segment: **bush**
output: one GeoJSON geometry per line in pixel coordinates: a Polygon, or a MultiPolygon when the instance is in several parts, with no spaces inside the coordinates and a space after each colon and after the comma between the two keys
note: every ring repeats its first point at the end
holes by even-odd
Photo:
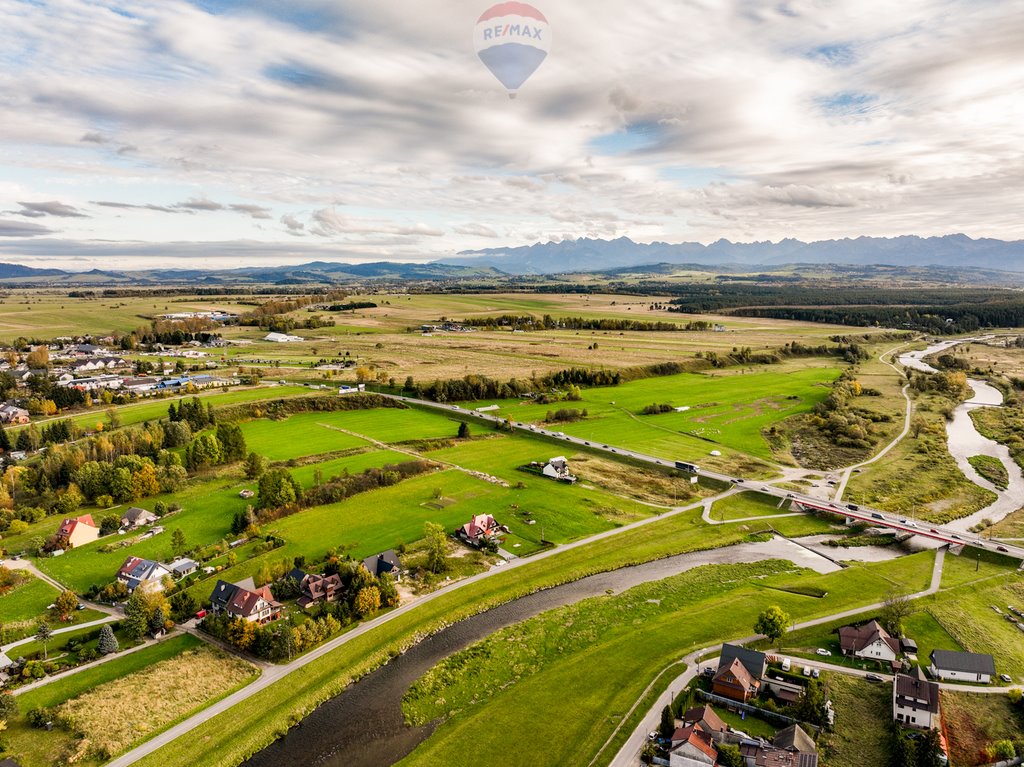
{"type": "Polygon", "coordinates": [[[43,728],[52,721],[52,713],[49,709],[41,708],[30,709],[26,714],[26,718],[32,728],[43,728]]]}

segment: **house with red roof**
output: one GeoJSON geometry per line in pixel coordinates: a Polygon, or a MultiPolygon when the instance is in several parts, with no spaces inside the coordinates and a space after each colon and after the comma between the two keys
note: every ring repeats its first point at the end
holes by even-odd
{"type": "Polygon", "coordinates": [[[233,584],[218,579],[210,598],[212,610],[216,613],[223,612],[232,617],[251,622],[266,624],[280,617],[284,605],[275,600],[268,586],[256,588],[251,578],[233,584]]]}
{"type": "Polygon", "coordinates": [[[493,516],[487,514],[473,515],[470,522],[458,529],[457,533],[463,540],[472,545],[477,546],[486,541],[496,541],[501,534],[509,532],[507,528],[497,523],[493,516]]]}
{"type": "Polygon", "coordinates": [[[99,538],[99,528],[94,522],[91,515],[87,514],[74,518],[67,518],[62,521],[57,533],[57,537],[67,539],[67,548],[72,548],[92,542],[99,538]]]}
{"type": "Polygon", "coordinates": [[[718,753],[710,734],[704,731],[698,723],[676,730],[671,739],[671,750],[669,756],[669,767],[703,767],[716,764],[718,753]]]}

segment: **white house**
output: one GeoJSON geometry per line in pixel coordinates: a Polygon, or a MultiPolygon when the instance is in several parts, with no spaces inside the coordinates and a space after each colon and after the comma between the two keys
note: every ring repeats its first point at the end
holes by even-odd
{"type": "Polygon", "coordinates": [[[873,620],[860,627],[846,626],[839,629],[840,646],[844,655],[851,655],[861,658],[893,663],[899,655],[900,648],[898,640],[890,636],[877,621],[873,620]]]}
{"type": "Polygon", "coordinates": [[[563,455],[549,460],[542,470],[544,476],[552,478],[562,482],[574,483],[577,478],[570,472],[566,458],[563,455]]]}
{"type": "Polygon", "coordinates": [[[933,650],[930,657],[931,663],[928,670],[932,676],[942,680],[959,681],[981,683],[989,683],[996,673],[993,657],[990,655],[942,650],[933,650]]]}
{"type": "Polygon", "coordinates": [[[275,332],[269,332],[264,338],[265,341],[279,343],[300,342],[305,340],[304,338],[292,335],[275,332]]]}
{"type": "Polygon", "coordinates": [[[940,692],[939,685],[926,679],[921,669],[917,666],[915,675],[896,673],[893,686],[893,717],[896,722],[902,725],[924,729],[938,728],[940,722],[939,708],[940,704],[940,692]]]}

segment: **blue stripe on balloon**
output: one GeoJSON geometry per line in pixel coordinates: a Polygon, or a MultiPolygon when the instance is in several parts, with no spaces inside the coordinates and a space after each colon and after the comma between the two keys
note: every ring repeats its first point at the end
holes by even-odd
{"type": "Polygon", "coordinates": [[[479,51],[478,55],[484,64],[509,91],[518,90],[540,65],[547,56],[546,52],[535,47],[514,43],[506,43],[479,51]]]}

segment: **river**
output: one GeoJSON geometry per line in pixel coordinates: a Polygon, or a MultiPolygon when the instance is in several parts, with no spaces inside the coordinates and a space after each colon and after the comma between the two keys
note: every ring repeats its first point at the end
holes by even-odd
{"type": "MultiPolygon", "coordinates": [[[[996,522],[1024,506],[1024,474],[1018,464],[1013,460],[1008,447],[980,434],[969,413],[981,407],[1000,407],[1003,402],[1003,394],[984,380],[970,379],[966,380],[973,394],[955,409],[951,420],[947,422],[947,435],[948,449],[962,472],[971,482],[996,494],[998,499],[987,507],[969,516],[944,524],[946,528],[964,531],[986,519],[996,522]],[[990,456],[999,460],[1007,470],[1009,479],[1007,488],[1003,491],[978,474],[968,459],[980,455],[990,456]]],[[[938,372],[924,360],[927,356],[941,352],[960,344],[985,340],[980,338],[941,341],[921,351],[909,352],[900,356],[899,360],[905,367],[924,372],[938,372]]]]}
{"type": "Polygon", "coordinates": [[[283,737],[244,763],[250,767],[376,767],[397,763],[433,732],[433,726],[407,727],[402,719],[401,700],[410,685],[443,659],[499,630],[550,610],[592,597],[621,592],[640,584],[660,580],[703,565],[746,563],[778,558],[825,574],[840,569],[836,563],[782,537],[765,542],[740,544],[706,551],[688,553],[595,575],[526,596],[453,624],[425,639],[320,706],[283,737]]]}

